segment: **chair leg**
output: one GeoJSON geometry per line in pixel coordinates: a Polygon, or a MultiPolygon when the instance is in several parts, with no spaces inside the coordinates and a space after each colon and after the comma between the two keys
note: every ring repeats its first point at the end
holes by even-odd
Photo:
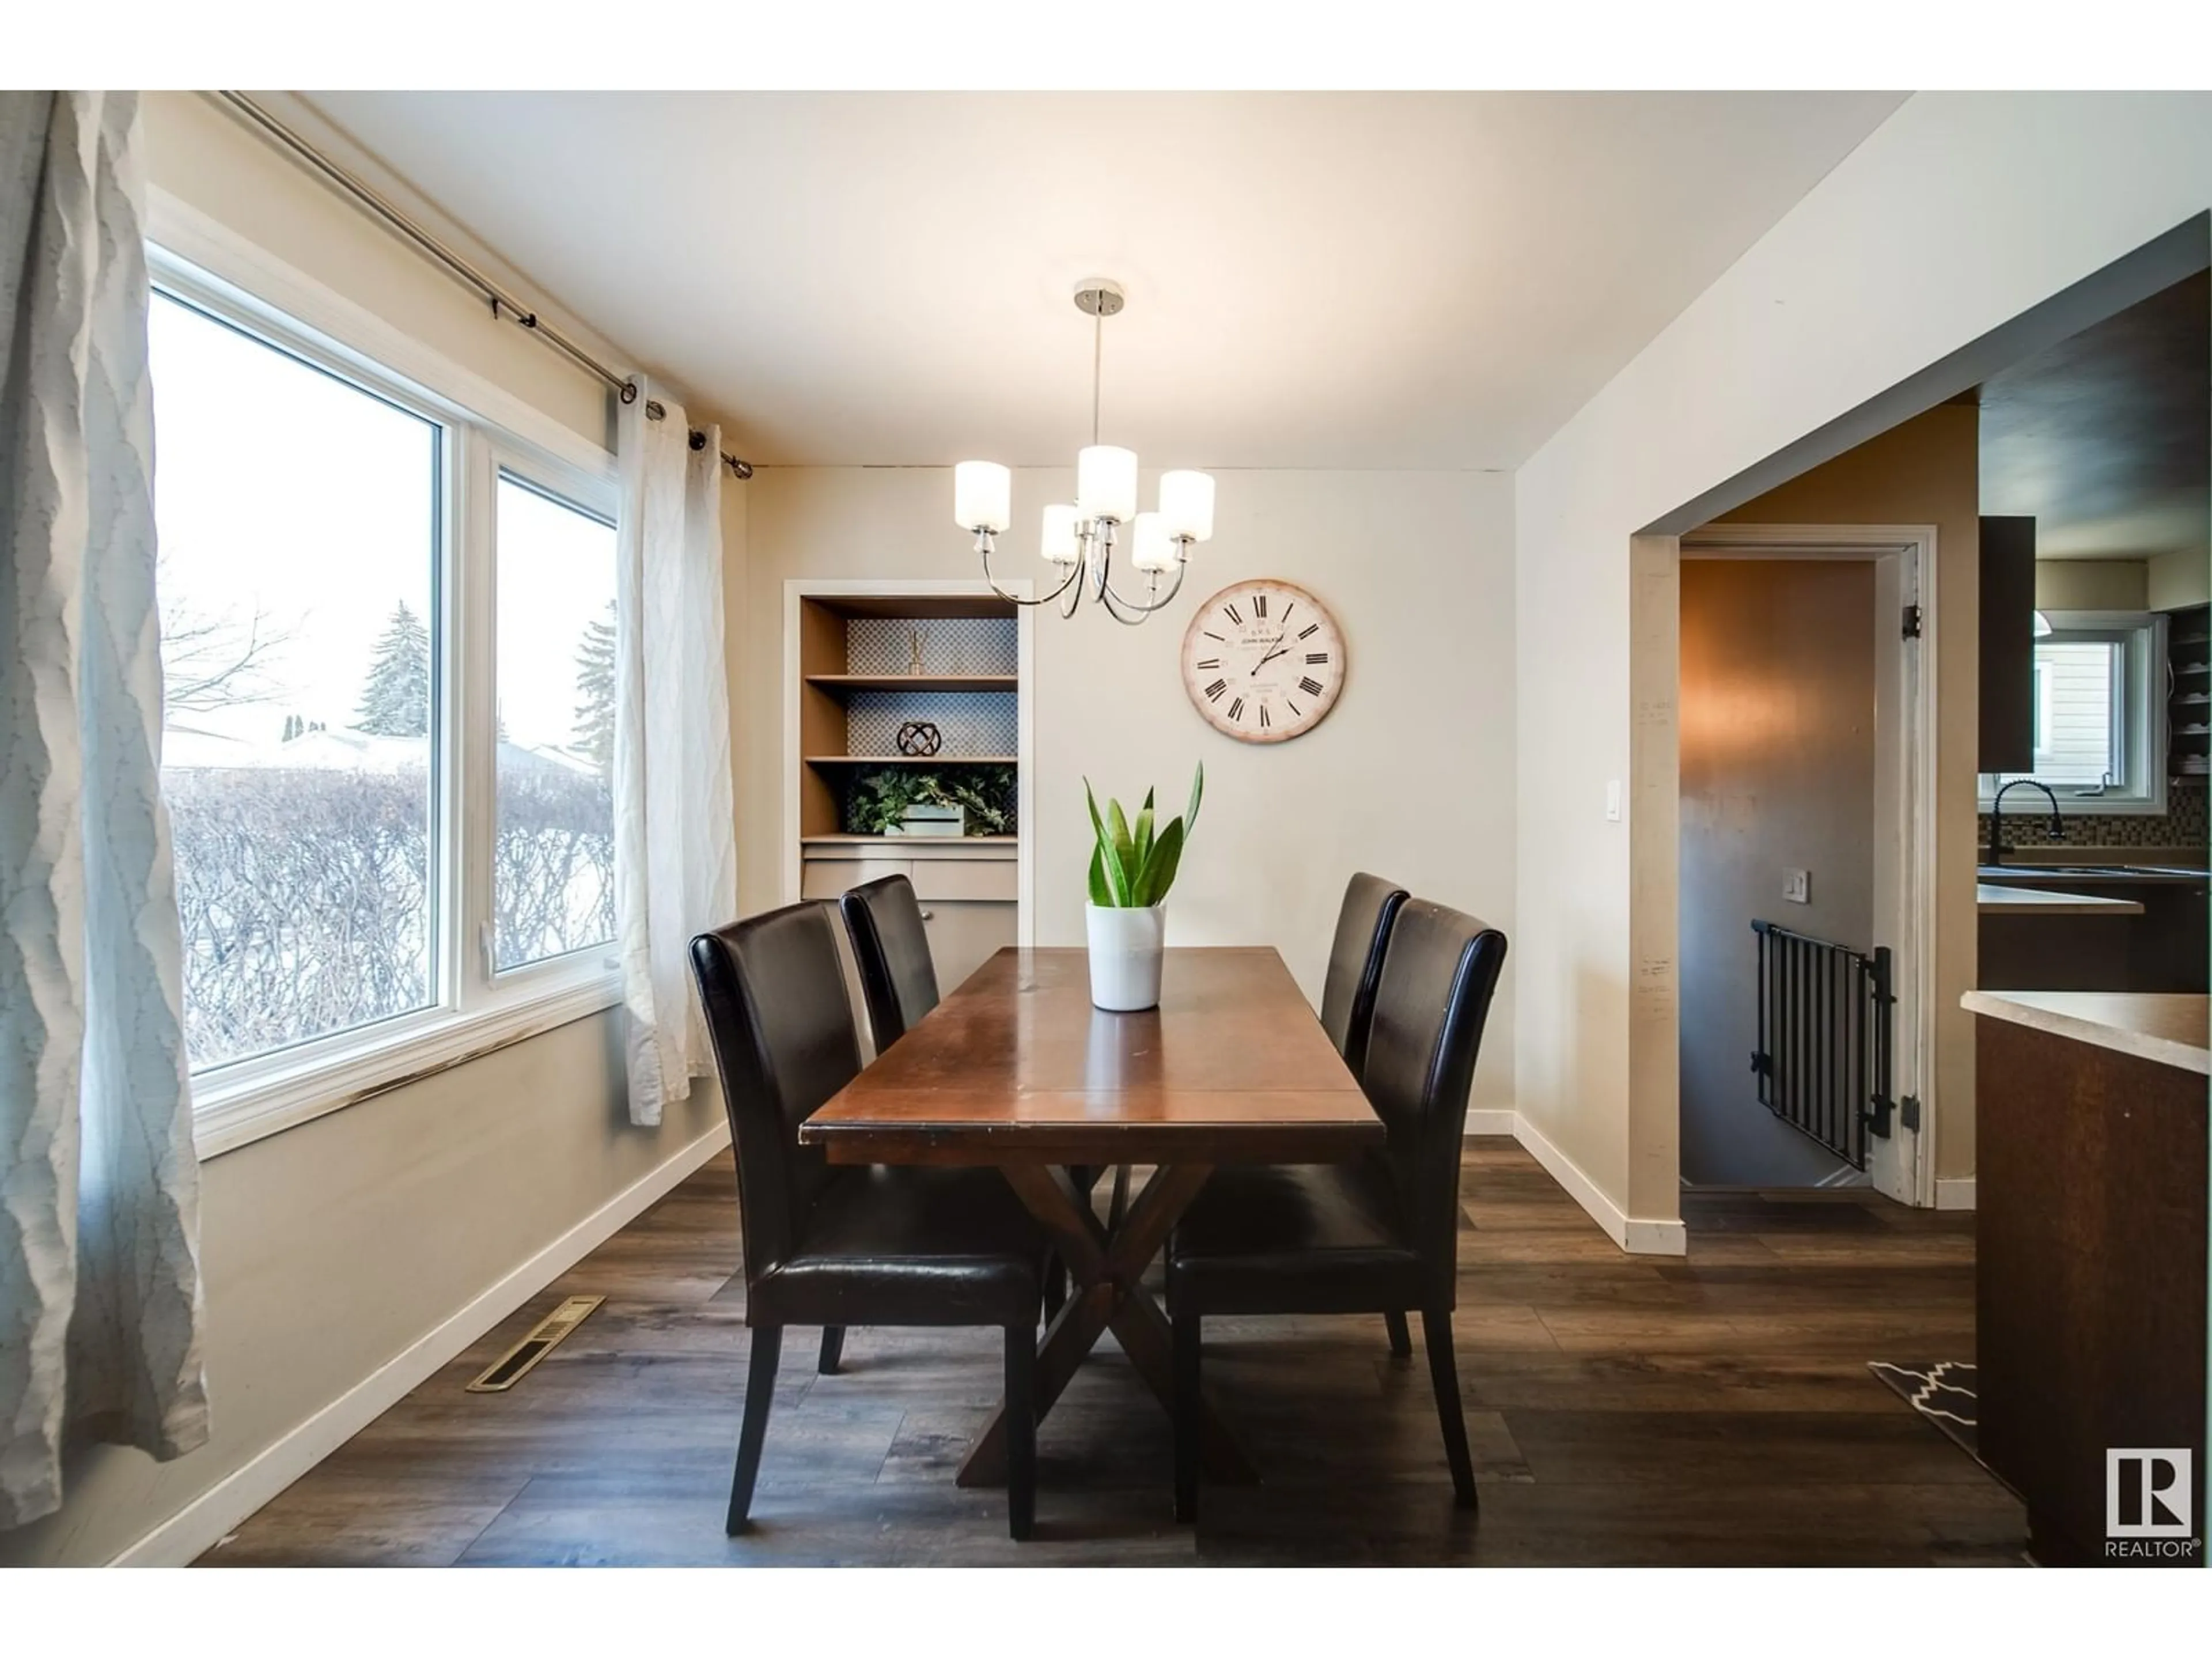
{"type": "Polygon", "coordinates": [[[1173,1413],[1174,1438],[1175,1517],[1181,1523],[1194,1522],[1196,1517],[1203,1407],[1201,1391],[1201,1319],[1194,1311],[1172,1311],[1172,1348],[1175,1407],[1173,1413]]]}
{"type": "Polygon", "coordinates": [[[1005,1370],[1006,1470],[1009,1534],[1016,1542],[1028,1540],[1033,1532],[1036,1481],[1035,1374],[1037,1338],[1034,1328],[1012,1325],[1005,1332],[1005,1370]]]}
{"type": "Polygon", "coordinates": [[[823,1327],[817,1366],[818,1374],[825,1376],[836,1375],[839,1370],[845,1334],[845,1327],[823,1327]]]}
{"type": "Polygon", "coordinates": [[[1109,1232],[1119,1230],[1127,1213],[1128,1204],[1131,1176],[1130,1166],[1124,1164],[1115,1166],[1109,1201],[1108,1227],[1109,1232]]]}
{"type": "Polygon", "coordinates": [[[753,1329],[744,1413],[726,1530],[732,1536],[745,1527],[759,1468],[779,1364],[782,1333],[781,1327],[763,1327],[753,1329]]]}
{"type": "Polygon", "coordinates": [[[1458,1505],[1469,1510],[1478,1508],[1478,1500],[1456,1371],[1449,1309],[1433,1305],[1423,1309],[1424,1341],[1428,1355],[1437,1411],[1458,1505]]]}
{"type": "Polygon", "coordinates": [[[1384,1313],[1388,1333],[1389,1351],[1393,1358],[1409,1358],[1412,1352],[1412,1344],[1407,1320],[1404,1310],[1392,1310],[1384,1313]]]}

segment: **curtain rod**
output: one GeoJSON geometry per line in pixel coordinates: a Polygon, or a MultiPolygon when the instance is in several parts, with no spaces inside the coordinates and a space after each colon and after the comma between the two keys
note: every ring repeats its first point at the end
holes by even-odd
{"type": "MultiPolygon", "coordinates": [[[[487,301],[495,319],[508,319],[607,386],[625,405],[635,402],[641,394],[635,379],[616,374],[537,316],[536,309],[520,301],[369,185],[243,93],[225,90],[218,95],[267,136],[487,301]]],[[[740,480],[753,477],[752,465],[724,451],[720,458],[740,480]]],[[[659,401],[648,399],[644,410],[650,420],[664,420],[667,411],[659,401]]],[[[695,451],[705,447],[705,434],[695,428],[690,431],[690,446],[695,451]]]]}

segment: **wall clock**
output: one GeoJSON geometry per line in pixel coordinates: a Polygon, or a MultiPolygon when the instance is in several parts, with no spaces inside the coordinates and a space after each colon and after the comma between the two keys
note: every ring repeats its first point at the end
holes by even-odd
{"type": "Polygon", "coordinates": [[[1203,603],[1189,623],[1182,647],[1181,670],[1192,703],[1210,725],[1231,738],[1251,743],[1276,743],[1302,735],[1327,717],[1343,687],[1346,658],[1341,632],[1328,610],[1305,589],[1283,580],[1260,578],[1227,586],[1203,603]]]}

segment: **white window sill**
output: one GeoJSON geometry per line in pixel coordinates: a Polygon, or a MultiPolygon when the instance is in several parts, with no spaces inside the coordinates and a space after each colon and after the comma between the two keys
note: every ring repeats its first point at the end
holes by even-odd
{"type": "MultiPolygon", "coordinates": [[[[2060,793],[2057,799],[2061,817],[2068,821],[2076,817],[2164,816],[2171,810],[2167,801],[2130,796],[2075,796],[2060,793]]],[[[2030,794],[2024,792],[2008,798],[2004,812],[2004,822],[2008,837],[2017,834],[2023,845],[2042,845],[2042,827],[2047,824],[2051,806],[2039,792],[2030,794]]],[[[1985,818],[1991,812],[1991,803],[1984,799],[1978,803],[1978,814],[1985,818]]]]}
{"type": "Polygon", "coordinates": [[[483,1010],[465,1013],[434,1012],[359,1032],[359,1042],[336,1048],[321,1046],[291,1068],[273,1073],[257,1066],[250,1073],[226,1079],[222,1068],[193,1079],[195,1148],[203,1162],[569,1023],[597,1014],[621,1002],[620,974],[603,969],[580,978],[569,976],[483,1010]]]}

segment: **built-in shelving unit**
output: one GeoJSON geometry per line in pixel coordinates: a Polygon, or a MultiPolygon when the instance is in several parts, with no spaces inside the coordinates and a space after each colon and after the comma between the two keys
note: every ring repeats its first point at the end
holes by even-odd
{"type": "Polygon", "coordinates": [[[983,764],[1018,765],[1017,755],[948,755],[941,753],[929,756],[884,755],[811,755],[805,757],[806,764],[819,766],[922,766],[935,767],[983,764]]]}
{"type": "Polygon", "coordinates": [[[926,691],[1018,692],[1018,677],[1012,674],[895,674],[814,673],[805,676],[805,683],[830,693],[863,691],[922,692],[926,691]]]}
{"type": "Polygon", "coordinates": [[[908,592],[884,583],[793,584],[788,595],[787,674],[793,717],[787,747],[795,897],[831,898],[856,884],[894,873],[908,877],[924,908],[941,988],[949,991],[996,948],[1020,941],[1023,873],[1029,866],[1021,819],[1022,658],[1027,623],[1016,605],[988,592],[948,592],[954,585],[918,583],[908,592]],[[1005,768],[1013,782],[1004,791],[986,774],[991,804],[1010,813],[1010,832],[950,836],[878,834],[854,817],[855,797],[872,773],[926,769],[972,780],[981,768],[1005,768]],[[937,753],[900,753],[901,729],[915,721],[936,727],[937,753]]]}
{"type": "Polygon", "coordinates": [[[2212,606],[2199,605],[2171,612],[2168,619],[2167,656],[2170,672],[2167,725],[2169,776],[2177,781],[2203,781],[2212,775],[2212,606]]]}

